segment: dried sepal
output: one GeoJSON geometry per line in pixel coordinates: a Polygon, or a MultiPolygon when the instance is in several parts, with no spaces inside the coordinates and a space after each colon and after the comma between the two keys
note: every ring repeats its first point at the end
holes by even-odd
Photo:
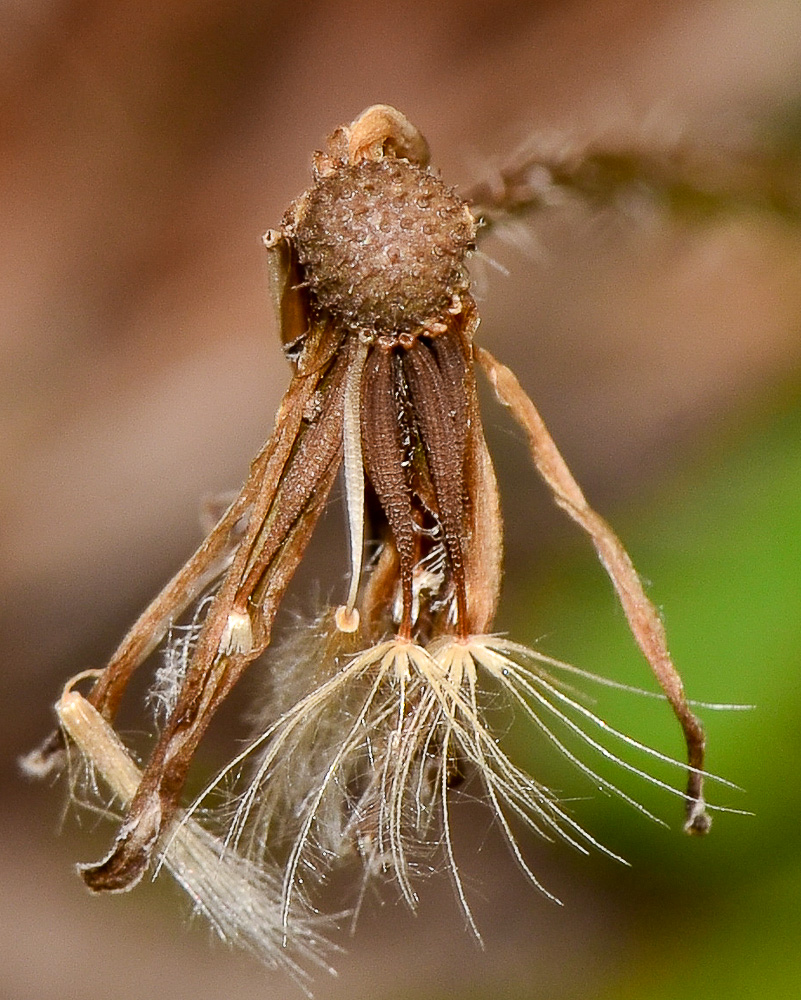
{"type": "MultiPolygon", "coordinates": [[[[336,357],[321,332],[311,339],[279,413],[275,432],[265,451],[268,459],[242,491],[251,498],[248,525],[207,614],[175,706],[159,738],[111,854],[101,865],[83,870],[83,879],[94,891],[130,889],[144,875],[164,823],[176,806],[194,751],[213,714],[244,670],[269,644],[272,621],[329,493],[341,459],[341,418],[347,355],[336,357]],[[228,650],[231,614],[247,615],[251,620],[252,640],[246,653],[228,650]],[[306,419],[308,402],[321,385],[326,386],[326,404],[313,420],[306,419]]],[[[120,687],[128,678],[107,670],[89,696],[92,703],[114,685],[120,687]]]]}
{"type": "Polygon", "coordinates": [[[611,528],[589,505],[556,446],[534,404],[523,390],[514,374],[483,348],[477,348],[476,355],[501,401],[505,404],[528,436],[530,451],[536,468],[551,490],[557,504],[588,533],[617,593],[633,635],[680,722],[687,746],[689,769],[688,775],[685,830],[692,834],[703,834],[709,831],[710,821],[703,795],[703,776],[705,739],[702,726],[688,704],[681,679],[668,650],[664,627],[656,609],[646,595],[639,577],[624,547],[611,528]]]}

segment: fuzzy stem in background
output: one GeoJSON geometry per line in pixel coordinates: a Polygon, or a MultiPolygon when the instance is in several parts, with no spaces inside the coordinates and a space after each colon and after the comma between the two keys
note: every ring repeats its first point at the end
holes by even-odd
{"type": "Polygon", "coordinates": [[[772,154],[753,149],[709,147],[708,143],[657,146],[601,139],[581,142],[564,137],[557,143],[545,139],[526,148],[498,168],[492,175],[463,194],[482,223],[481,235],[512,218],[526,216],[562,203],[571,196],[600,207],[613,205],[628,192],[647,193],[672,210],[696,219],[741,208],[771,212],[797,224],[801,219],[801,191],[798,156],[777,151],[772,154]]]}

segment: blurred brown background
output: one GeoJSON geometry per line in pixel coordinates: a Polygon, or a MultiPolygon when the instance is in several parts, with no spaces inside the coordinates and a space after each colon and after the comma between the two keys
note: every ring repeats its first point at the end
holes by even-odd
{"type": "MultiPolygon", "coordinates": [[[[287,377],[269,312],[259,238],[308,182],[310,154],[333,128],[379,100],[398,106],[422,129],[446,181],[468,187],[535,130],[552,127],[578,136],[619,127],[655,136],[758,136],[777,130],[801,103],[801,8],[795,0],[652,4],[630,0],[367,3],[207,2],[156,4],[18,0],[0,10],[0,345],[3,384],[0,393],[0,610],[3,640],[0,961],[5,997],[252,997],[293,996],[293,986],[183,929],[173,901],[147,890],[124,899],[90,900],[70,870],[104,843],[80,833],[56,838],[62,792],[22,782],[14,761],[50,727],[50,707],[65,677],[86,666],[102,664],[129,622],[197,543],[199,498],[236,487],[268,430],[287,377]]],[[[657,213],[634,211],[608,219],[554,212],[517,232],[512,244],[493,237],[482,249],[509,272],[481,266],[482,340],[519,372],[592,500],[610,513],[658,482],[691,450],[782,386],[801,364],[799,232],[782,219],[747,211],[699,225],[674,226],[657,213]]],[[[478,888],[477,918],[488,938],[482,954],[465,933],[446,878],[423,887],[424,909],[416,921],[399,906],[370,907],[336,979],[317,983],[318,997],[450,996],[488,983],[486,996],[506,996],[504,982],[530,982],[532,996],[583,996],[623,958],[627,924],[612,891],[582,884],[572,859],[548,855],[567,916],[528,891],[503,848],[489,844],[469,878],[478,888]]],[[[510,537],[509,590],[564,528],[542,495],[506,490],[510,537]]],[[[504,488],[524,475],[525,459],[501,414],[488,416],[504,488]]]]}

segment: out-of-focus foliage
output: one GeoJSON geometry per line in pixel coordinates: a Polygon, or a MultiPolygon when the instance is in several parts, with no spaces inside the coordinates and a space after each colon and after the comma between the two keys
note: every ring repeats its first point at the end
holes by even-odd
{"type": "MultiPolygon", "coordinates": [[[[666,833],[641,820],[623,804],[611,803],[599,794],[573,806],[593,831],[632,862],[632,870],[613,874],[618,889],[629,894],[634,919],[630,942],[621,950],[619,976],[588,996],[618,1000],[664,1000],[698,994],[708,998],[797,997],[801,988],[801,896],[801,782],[798,777],[801,748],[801,395],[796,387],[744,425],[723,430],[642,508],[613,518],[641,570],[654,582],[651,593],[664,608],[672,648],[692,698],[755,705],[751,711],[702,712],[708,730],[709,768],[742,786],[742,793],[709,785],[710,801],[754,812],[752,816],[718,814],[709,837],[700,841],[681,837],[679,804],[647,793],[640,795],[674,827],[666,833]]],[[[597,672],[648,687],[649,680],[599,574],[593,574],[577,543],[575,558],[537,571],[531,603],[514,611],[518,627],[528,622],[528,641],[546,633],[542,644],[597,672]]],[[[680,755],[680,740],[666,707],[642,697],[599,689],[597,708],[636,737],[680,755]]]]}

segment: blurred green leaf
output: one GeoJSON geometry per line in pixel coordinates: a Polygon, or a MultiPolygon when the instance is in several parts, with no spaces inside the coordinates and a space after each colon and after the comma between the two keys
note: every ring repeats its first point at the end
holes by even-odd
{"type": "MultiPolygon", "coordinates": [[[[573,808],[583,824],[634,864],[630,904],[638,912],[636,948],[626,958],[619,981],[590,995],[607,998],[754,997],[790,998],[801,995],[801,861],[799,819],[801,809],[801,407],[796,397],[755,416],[751,425],[722,433],[643,509],[608,514],[650,585],[651,596],[663,608],[671,647],[691,698],[756,705],[750,712],[701,712],[708,730],[709,768],[744,787],[744,795],[709,784],[710,801],[753,811],[753,816],[718,814],[709,837],[699,842],[680,835],[681,803],[639,789],[639,797],[674,827],[668,834],[643,821],[629,808],[598,794],[573,808]]],[[[528,594],[520,596],[512,613],[514,634],[546,651],[617,680],[655,689],[600,572],[577,540],[575,551],[549,566],[539,565],[528,594]]],[[[683,752],[677,726],[666,704],[598,688],[598,711],[625,731],[680,758],[683,752]]],[[[531,734],[520,729],[513,734],[521,755],[531,746],[531,734]]],[[[536,754],[524,763],[545,781],[536,754]]]]}

